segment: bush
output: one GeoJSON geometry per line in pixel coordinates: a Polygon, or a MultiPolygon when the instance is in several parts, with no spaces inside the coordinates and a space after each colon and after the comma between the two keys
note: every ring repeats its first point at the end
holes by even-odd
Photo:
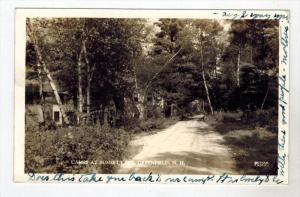
{"type": "Polygon", "coordinates": [[[103,164],[94,166],[88,165],[80,165],[73,163],[76,161],[113,161],[121,161],[124,157],[124,153],[129,141],[129,134],[122,129],[114,129],[109,127],[87,126],[82,126],[84,127],[61,128],[54,131],[37,131],[33,132],[29,130],[26,130],[25,153],[25,172],[53,173],[61,172],[68,173],[84,173],[94,171],[98,173],[113,173],[118,165],[103,164]]]}
{"type": "Polygon", "coordinates": [[[39,130],[39,123],[37,115],[35,114],[37,114],[36,110],[37,112],[36,106],[28,106],[26,107],[25,120],[25,130],[28,131],[34,132],[39,130]]]}
{"type": "Polygon", "coordinates": [[[253,124],[257,126],[264,127],[266,127],[269,131],[276,132],[277,132],[278,128],[278,114],[276,109],[274,108],[270,108],[272,109],[264,110],[258,110],[253,112],[251,111],[245,111],[242,117],[243,122],[247,123],[248,124],[253,124]]]}
{"type": "Polygon", "coordinates": [[[133,133],[146,132],[152,132],[152,131],[164,129],[174,124],[178,121],[178,117],[171,117],[173,118],[168,118],[150,119],[142,121],[136,122],[136,127],[131,130],[133,133]]]}
{"type": "Polygon", "coordinates": [[[278,117],[277,112],[275,108],[270,108],[272,109],[264,110],[250,111],[250,110],[242,112],[216,112],[214,115],[217,121],[215,125],[216,130],[220,132],[221,133],[226,133],[230,131],[244,129],[253,129],[256,127],[263,127],[272,132],[276,133],[278,130],[278,120],[277,122],[278,117]]]}
{"type": "Polygon", "coordinates": [[[163,119],[150,119],[146,121],[140,123],[139,128],[143,131],[149,131],[157,129],[162,129],[163,127],[163,119]]]}

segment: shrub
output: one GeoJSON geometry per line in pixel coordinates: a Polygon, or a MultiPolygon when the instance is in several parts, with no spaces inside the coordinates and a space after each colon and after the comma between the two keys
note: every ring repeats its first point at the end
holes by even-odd
{"type": "Polygon", "coordinates": [[[253,124],[257,126],[264,127],[273,132],[277,132],[278,128],[278,114],[276,109],[275,108],[271,108],[267,110],[258,110],[253,112],[249,111],[245,112],[244,113],[242,118],[245,123],[249,124],[253,124]]]}
{"type": "Polygon", "coordinates": [[[157,129],[162,129],[163,127],[163,121],[165,120],[161,119],[149,119],[149,120],[141,122],[139,125],[139,129],[142,131],[149,131],[157,129]]]}
{"type": "Polygon", "coordinates": [[[131,131],[134,133],[144,132],[148,132],[158,130],[164,129],[174,124],[178,121],[178,117],[171,117],[173,118],[168,118],[150,119],[137,122],[136,123],[136,127],[134,127],[131,131]]]}
{"type": "Polygon", "coordinates": [[[278,123],[277,121],[278,117],[277,112],[274,107],[270,109],[266,110],[264,110],[250,111],[250,110],[242,112],[216,112],[214,115],[217,121],[215,125],[215,127],[220,133],[224,133],[235,130],[246,129],[253,129],[256,127],[264,127],[268,130],[275,133],[278,131],[278,123]]]}
{"type": "MultiPolygon", "coordinates": [[[[92,167],[89,165],[78,165],[73,163],[78,160],[85,161],[100,161],[123,160],[125,149],[129,141],[129,135],[122,129],[114,129],[109,127],[91,126],[81,126],[83,127],[61,128],[54,131],[37,131],[33,132],[26,130],[25,155],[25,171],[28,172],[51,173],[59,172],[70,173],[79,173],[90,172],[92,167]]],[[[99,173],[113,173],[117,166],[115,165],[101,164],[100,166],[96,166],[96,171],[99,173]]]]}
{"type": "Polygon", "coordinates": [[[34,132],[39,130],[39,127],[38,118],[35,111],[34,111],[36,107],[32,106],[26,108],[25,119],[26,124],[25,125],[25,130],[28,131],[34,132]]]}

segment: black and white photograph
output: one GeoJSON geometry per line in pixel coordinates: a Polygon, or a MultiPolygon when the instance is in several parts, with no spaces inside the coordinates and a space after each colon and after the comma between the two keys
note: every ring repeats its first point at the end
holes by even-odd
{"type": "Polygon", "coordinates": [[[199,174],[249,174],[277,175],[278,87],[279,22],[275,20],[236,20],[153,18],[142,19],[110,18],[28,18],[26,22],[26,94],[25,127],[25,172],[50,173],[126,173],[199,174]]]}

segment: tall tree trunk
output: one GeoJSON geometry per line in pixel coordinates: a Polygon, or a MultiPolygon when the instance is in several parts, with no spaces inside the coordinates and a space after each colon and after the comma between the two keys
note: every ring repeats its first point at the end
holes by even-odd
{"type": "Polygon", "coordinates": [[[29,20],[28,18],[28,26],[27,26],[29,30],[29,36],[33,44],[36,54],[38,64],[40,64],[42,68],[46,75],[51,87],[53,92],[55,96],[56,102],[58,104],[60,112],[61,112],[64,122],[68,125],[69,123],[68,117],[67,117],[62,104],[59,94],[53,79],[50,74],[50,73],[45,64],[43,60],[37,43],[35,35],[32,31],[30,18],[29,20]]]}
{"type": "Polygon", "coordinates": [[[255,26],[251,21],[250,26],[250,62],[253,66],[253,55],[254,57],[253,52],[253,37],[255,29],[255,26]]]}
{"type": "Polygon", "coordinates": [[[134,100],[135,105],[137,109],[138,113],[137,116],[138,114],[139,119],[142,119],[140,120],[144,119],[144,113],[145,109],[144,111],[145,106],[143,105],[144,103],[142,97],[142,96],[139,92],[138,86],[137,77],[135,70],[135,69],[133,70],[134,74],[135,88],[136,95],[137,97],[137,101],[134,100]]]}
{"type": "Polygon", "coordinates": [[[208,103],[210,108],[211,114],[213,114],[214,113],[213,108],[212,106],[210,97],[208,88],[205,76],[205,72],[203,62],[203,51],[202,40],[202,36],[201,34],[200,50],[201,61],[202,75],[204,85],[206,93],[208,103]]]}
{"type": "Polygon", "coordinates": [[[78,87],[77,110],[80,113],[84,112],[83,111],[83,100],[82,83],[82,63],[81,61],[83,53],[84,45],[84,41],[82,44],[80,53],[78,59],[77,67],[78,87]]]}
{"type": "Polygon", "coordinates": [[[87,113],[90,113],[91,105],[91,89],[92,73],[91,66],[87,56],[86,44],[85,40],[83,44],[83,49],[84,57],[87,69],[87,80],[86,97],[86,109],[87,113]]]}
{"type": "Polygon", "coordinates": [[[267,90],[262,103],[260,109],[262,110],[264,106],[266,100],[269,92],[269,85],[267,89],[267,90]]]}
{"type": "Polygon", "coordinates": [[[114,116],[113,118],[115,119],[114,123],[115,121],[115,126],[119,127],[120,126],[124,124],[127,117],[124,117],[128,115],[125,112],[125,101],[124,97],[123,97],[119,95],[115,96],[114,95],[113,99],[116,110],[115,118],[114,116]]]}
{"type": "Polygon", "coordinates": [[[50,74],[49,70],[46,68],[45,64],[41,64],[43,65],[43,69],[46,74],[47,77],[49,81],[51,87],[54,93],[56,101],[58,105],[64,121],[67,125],[69,125],[69,121],[67,116],[66,115],[65,111],[64,111],[62,103],[57,89],[53,79],[50,74]]]}
{"type": "Polygon", "coordinates": [[[212,52],[214,58],[213,65],[213,75],[216,79],[217,77],[217,58],[216,49],[214,48],[213,47],[212,52]]]}
{"type": "Polygon", "coordinates": [[[39,103],[41,107],[42,111],[42,118],[41,116],[42,121],[40,122],[45,122],[45,101],[43,91],[43,84],[42,71],[42,67],[40,63],[38,62],[37,61],[38,75],[39,91],[39,103]]]}
{"type": "Polygon", "coordinates": [[[237,60],[237,71],[236,76],[237,74],[236,78],[237,76],[237,86],[240,87],[240,62],[241,50],[241,46],[239,46],[237,60]]]}
{"type": "Polygon", "coordinates": [[[214,113],[211,102],[209,94],[209,92],[207,84],[205,77],[205,74],[203,66],[202,67],[203,71],[202,69],[202,76],[204,83],[206,93],[207,97],[207,99],[210,109],[212,115],[214,113]]]}
{"type": "MultiPolygon", "coordinates": [[[[87,107],[86,110],[87,108],[87,113],[90,113],[91,101],[91,82],[90,77],[87,81],[87,85],[86,96],[87,107]]],[[[87,71],[90,72],[90,66],[88,66],[87,71]]]]}
{"type": "Polygon", "coordinates": [[[253,42],[251,38],[250,54],[250,62],[253,66],[253,42]]]}

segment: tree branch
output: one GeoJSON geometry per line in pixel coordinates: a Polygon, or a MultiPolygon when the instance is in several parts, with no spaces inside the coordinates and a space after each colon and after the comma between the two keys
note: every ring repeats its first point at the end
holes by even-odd
{"type": "Polygon", "coordinates": [[[179,53],[182,49],[181,47],[168,61],[164,64],[161,68],[148,82],[145,88],[144,94],[144,98],[145,97],[150,86],[153,81],[164,69],[179,53]]]}

